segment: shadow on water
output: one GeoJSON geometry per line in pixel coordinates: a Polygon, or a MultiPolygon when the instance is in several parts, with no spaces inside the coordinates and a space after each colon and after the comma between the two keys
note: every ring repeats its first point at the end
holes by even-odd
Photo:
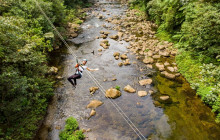
{"type": "MultiPolygon", "coordinates": [[[[117,86],[121,87],[122,96],[114,100],[137,127],[146,138],[157,140],[216,140],[220,139],[220,126],[214,122],[215,117],[211,110],[201,102],[184,78],[180,77],[176,81],[169,80],[161,76],[157,71],[149,69],[140,61],[136,60],[134,55],[128,53],[126,47],[130,44],[123,41],[117,41],[107,38],[110,44],[109,49],[98,52],[97,50],[101,48],[100,43],[101,39],[95,39],[101,30],[109,31],[111,35],[117,34],[117,31],[103,27],[102,24],[114,26],[103,19],[99,19],[91,13],[89,13],[89,18],[81,25],[82,29],[82,33],[76,38],[71,40],[74,45],[70,46],[74,52],[80,59],[84,58],[88,59],[88,67],[101,69],[93,74],[94,76],[102,86],[106,89],[117,86]],[[113,53],[117,51],[121,53],[127,53],[130,60],[132,64],[128,66],[118,67],[119,60],[114,60],[113,53]],[[139,97],[136,93],[134,94],[124,92],[123,89],[125,85],[130,85],[138,91],[142,90],[147,91],[152,90],[155,92],[151,95],[149,94],[144,97],[139,97]],[[140,86],[137,81],[147,78],[153,78],[153,85],[140,86]],[[170,98],[166,101],[159,100],[161,95],[168,95],[170,98]],[[118,79],[112,82],[113,77],[118,79]]],[[[56,88],[54,98],[48,109],[48,114],[42,127],[38,135],[43,139],[59,140],[59,131],[64,128],[65,120],[70,116],[74,117],[79,121],[80,129],[86,129],[91,128],[92,132],[86,132],[86,135],[92,140],[139,140],[138,137],[116,110],[102,92],[97,91],[92,97],[89,92],[89,87],[95,86],[91,79],[84,73],[83,77],[78,82],[77,88],[73,89],[69,82],[65,79],[69,76],[74,73],[75,58],[68,53],[63,55],[61,51],[60,54],[64,56],[62,60],[54,54],[54,59],[60,68],[64,68],[62,74],[63,80],[61,85],[56,88]],[[96,115],[88,119],[91,110],[86,108],[87,104],[93,99],[100,100],[105,103],[96,109],[96,115]],[[58,63],[62,61],[62,64],[58,63]]],[[[116,15],[123,15],[127,7],[120,5],[114,1],[100,0],[99,6],[94,8],[94,12],[99,12],[107,18],[116,15]],[[109,15],[102,11],[103,7],[110,13],[109,15]]]]}

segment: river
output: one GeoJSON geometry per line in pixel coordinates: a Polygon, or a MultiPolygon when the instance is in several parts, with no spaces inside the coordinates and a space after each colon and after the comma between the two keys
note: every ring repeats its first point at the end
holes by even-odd
{"type": "MultiPolygon", "coordinates": [[[[69,40],[73,51],[81,59],[88,59],[88,68],[99,68],[99,71],[91,72],[102,86],[106,89],[117,86],[121,86],[122,96],[114,100],[137,127],[146,138],[156,140],[220,140],[220,125],[215,123],[215,115],[211,113],[211,109],[202,103],[200,99],[196,96],[195,91],[191,89],[188,83],[181,76],[180,81],[170,80],[164,77],[155,69],[150,69],[141,61],[136,59],[136,56],[128,52],[126,47],[129,46],[129,42],[121,41],[117,41],[107,38],[110,44],[110,48],[100,52],[96,51],[101,48],[100,43],[101,39],[96,39],[100,34],[99,32],[102,30],[110,32],[109,36],[119,33],[113,29],[114,25],[105,21],[106,18],[116,16],[123,16],[128,7],[122,4],[118,1],[111,0],[99,0],[88,14],[86,21],[81,26],[82,30],[78,37],[69,40]],[[118,65],[119,60],[114,60],[113,53],[117,51],[121,53],[126,53],[132,65],[120,67],[118,65]],[[136,92],[133,94],[122,91],[125,85],[130,85],[138,91],[142,90],[147,91],[151,90],[155,92],[151,95],[149,94],[144,97],[139,97],[136,92]],[[145,86],[140,86],[137,81],[147,78],[153,79],[153,84],[145,86]],[[169,101],[160,103],[160,105],[155,105],[155,101],[159,100],[160,95],[170,95],[169,101]],[[105,19],[99,19],[95,13],[101,13],[105,19]],[[112,82],[113,77],[118,79],[112,82]]],[[[54,63],[60,70],[60,74],[63,78],[56,88],[54,97],[49,105],[47,115],[35,139],[40,139],[59,140],[59,133],[64,127],[66,119],[71,116],[75,117],[79,123],[80,129],[92,129],[84,134],[91,140],[138,140],[139,138],[99,89],[94,95],[90,95],[89,88],[95,85],[85,72],[83,76],[79,81],[76,89],[67,81],[67,77],[74,73],[75,58],[64,48],[54,52],[53,56],[54,63]],[[96,109],[96,115],[88,119],[91,110],[86,108],[87,104],[93,99],[100,100],[105,103],[96,109]]]]}

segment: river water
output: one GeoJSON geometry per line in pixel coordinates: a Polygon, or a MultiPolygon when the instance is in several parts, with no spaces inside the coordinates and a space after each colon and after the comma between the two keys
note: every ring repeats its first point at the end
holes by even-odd
{"type": "MultiPolygon", "coordinates": [[[[154,140],[220,140],[220,125],[215,123],[215,115],[211,113],[211,109],[202,103],[193,90],[190,88],[188,83],[182,78],[178,81],[172,81],[161,76],[156,70],[148,69],[144,63],[135,59],[136,56],[128,53],[126,48],[130,43],[123,41],[117,41],[107,38],[110,44],[110,48],[100,52],[96,51],[101,48],[100,43],[101,39],[96,39],[96,36],[100,36],[100,30],[109,31],[111,36],[117,34],[117,31],[111,29],[114,25],[107,22],[103,19],[97,18],[96,13],[100,13],[106,18],[125,14],[126,6],[117,1],[100,0],[94,8],[88,13],[88,17],[85,22],[81,25],[82,31],[76,38],[70,40],[71,48],[80,59],[84,58],[88,59],[88,68],[99,68],[99,71],[91,72],[94,76],[105,89],[117,86],[121,86],[122,96],[114,100],[137,127],[146,138],[154,140]],[[112,53],[116,52],[127,53],[132,64],[128,66],[118,67],[119,60],[115,60],[112,53]],[[152,90],[155,92],[151,95],[149,94],[144,97],[140,97],[135,93],[127,93],[122,90],[126,85],[130,85],[138,91],[143,90],[147,91],[152,90]],[[146,86],[140,86],[137,81],[147,78],[153,78],[153,84],[146,86]],[[166,102],[162,102],[155,107],[154,102],[159,100],[159,95],[169,95],[170,99],[166,102]],[[103,23],[110,28],[103,27],[103,23]],[[101,11],[103,8],[107,10],[106,12],[101,11]],[[112,82],[113,77],[118,79],[112,82]]],[[[35,139],[42,139],[59,140],[59,133],[64,127],[66,119],[71,116],[75,117],[78,121],[81,129],[92,129],[84,134],[91,140],[138,140],[138,137],[99,89],[93,96],[89,94],[89,87],[96,86],[85,72],[83,76],[78,82],[77,88],[75,90],[67,80],[67,77],[74,73],[75,58],[65,49],[60,49],[53,54],[54,58],[54,65],[58,66],[60,70],[60,74],[64,77],[55,91],[55,95],[48,109],[48,113],[43,124],[38,133],[35,139]],[[91,110],[86,108],[87,104],[94,99],[102,101],[104,104],[96,109],[96,115],[88,119],[91,110]]]]}

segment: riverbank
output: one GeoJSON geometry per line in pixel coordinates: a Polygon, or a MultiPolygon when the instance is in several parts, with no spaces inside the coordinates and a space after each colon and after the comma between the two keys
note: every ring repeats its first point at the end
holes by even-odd
{"type": "Polygon", "coordinates": [[[187,80],[192,88],[196,90],[198,96],[200,96],[202,101],[210,107],[212,108],[212,112],[216,112],[216,122],[220,122],[220,93],[220,78],[219,80],[220,75],[219,71],[220,69],[219,56],[218,52],[220,52],[219,47],[219,43],[218,39],[219,33],[215,32],[213,28],[217,28],[218,23],[215,22],[219,21],[217,17],[220,17],[220,13],[216,11],[216,7],[218,2],[207,2],[208,6],[202,2],[190,2],[182,3],[180,2],[174,3],[167,1],[171,5],[175,5],[174,8],[161,8],[166,6],[165,2],[160,2],[161,4],[156,3],[156,0],[152,0],[148,2],[144,1],[135,0],[130,3],[130,7],[141,10],[139,13],[143,13],[147,14],[147,20],[155,21],[153,22],[157,24],[156,36],[160,39],[175,43],[173,48],[179,49],[176,57],[175,57],[178,67],[179,71],[187,80]],[[205,23],[205,21],[213,20],[213,26],[205,26],[210,23],[205,23]],[[203,17],[198,14],[202,13],[207,15],[203,17]],[[215,12],[215,16],[212,18],[209,17],[215,12]],[[192,13],[193,9],[198,9],[192,13]],[[197,5],[193,8],[190,6],[197,5]],[[200,28],[204,28],[201,32],[200,28]],[[210,34],[211,30],[214,33],[210,34]],[[186,7],[184,10],[181,8],[186,7]],[[203,39],[208,38],[210,39],[203,39]],[[205,45],[210,44],[207,46],[205,45]]]}

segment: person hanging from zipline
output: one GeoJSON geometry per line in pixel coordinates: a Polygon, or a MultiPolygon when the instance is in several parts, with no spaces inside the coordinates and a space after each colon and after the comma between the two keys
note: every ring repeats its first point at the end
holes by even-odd
{"type": "Polygon", "coordinates": [[[76,79],[80,79],[81,78],[83,74],[82,74],[85,69],[87,69],[89,71],[96,71],[100,69],[91,69],[86,66],[85,66],[87,62],[87,59],[83,59],[83,61],[81,65],[80,63],[79,65],[78,60],[77,61],[76,59],[77,63],[75,66],[76,70],[75,74],[67,78],[70,83],[71,83],[75,88],[77,84],[76,79]],[[73,78],[73,82],[72,80],[73,78]]]}

